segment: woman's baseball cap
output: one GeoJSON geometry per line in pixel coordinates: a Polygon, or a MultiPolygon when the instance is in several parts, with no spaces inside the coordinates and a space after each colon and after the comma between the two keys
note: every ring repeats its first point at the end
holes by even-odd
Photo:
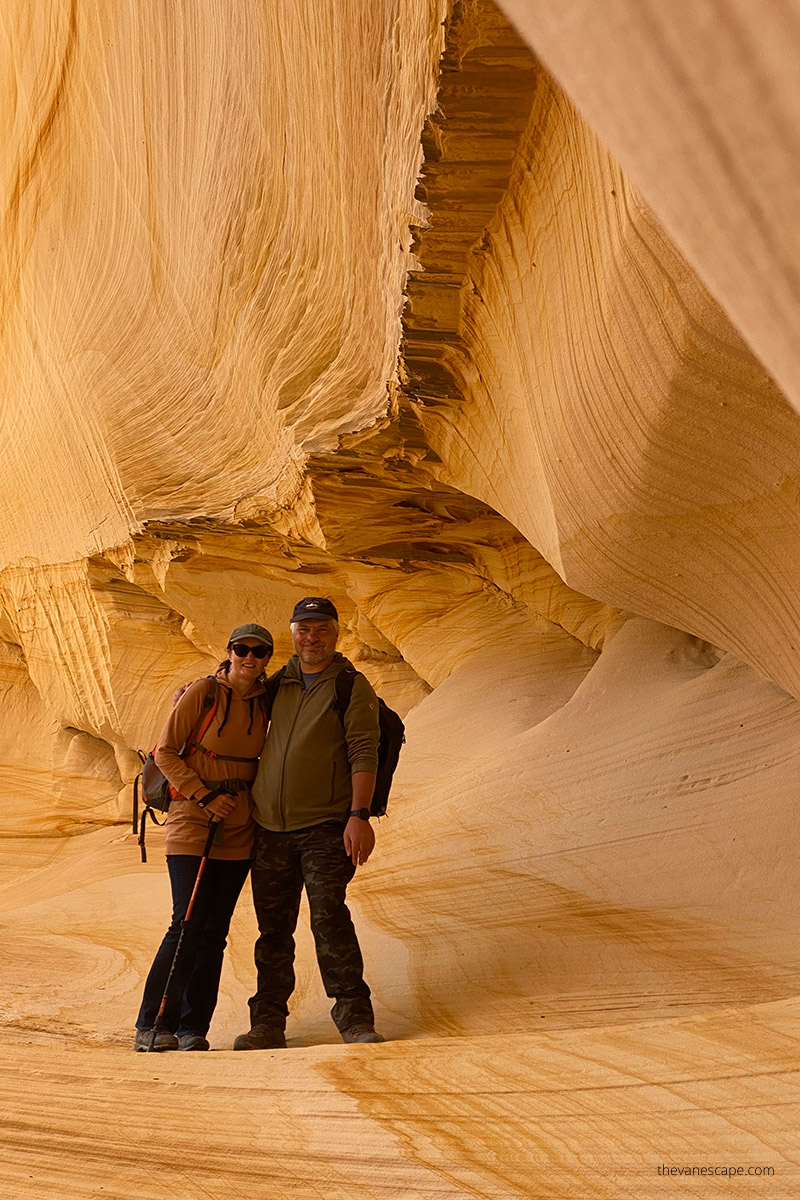
{"type": "Polygon", "coordinates": [[[254,623],[250,623],[237,627],[232,633],[228,641],[228,646],[243,638],[250,638],[258,640],[267,646],[270,656],[273,652],[274,646],[273,639],[270,633],[266,628],[254,623]]]}

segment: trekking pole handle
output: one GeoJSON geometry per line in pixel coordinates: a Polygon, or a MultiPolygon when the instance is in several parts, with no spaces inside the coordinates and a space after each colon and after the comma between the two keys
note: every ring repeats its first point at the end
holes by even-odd
{"type": "Polygon", "coordinates": [[[224,794],[235,796],[242,790],[246,790],[250,787],[246,782],[238,779],[228,779],[222,781],[218,784],[203,797],[201,801],[197,801],[199,807],[204,808],[213,800],[218,796],[224,794]]]}
{"type": "MultiPolygon", "coordinates": [[[[212,813],[209,820],[208,834],[202,857],[204,859],[208,858],[214,838],[216,834],[218,825],[221,824],[223,819],[216,814],[212,813]]],[[[207,796],[203,798],[203,803],[200,807],[205,808],[208,802],[215,799],[218,795],[229,792],[228,781],[223,781],[209,792],[207,796]]]]}
{"type": "Polygon", "coordinates": [[[212,814],[209,821],[208,832],[205,846],[203,852],[202,857],[203,861],[209,857],[211,849],[217,830],[218,826],[222,823],[222,819],[212,814]]]}

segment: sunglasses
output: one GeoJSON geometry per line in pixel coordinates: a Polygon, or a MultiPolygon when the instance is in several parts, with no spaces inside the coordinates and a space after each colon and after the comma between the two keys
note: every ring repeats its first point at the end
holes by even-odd
{"type": "Polygon", "coordinates": [[[250,653],[257,659],[264,659],[271,653],[265,645],[251,646],[241,643],[233,643],[230,647],[238,658],[246,658],[250,653]]]}

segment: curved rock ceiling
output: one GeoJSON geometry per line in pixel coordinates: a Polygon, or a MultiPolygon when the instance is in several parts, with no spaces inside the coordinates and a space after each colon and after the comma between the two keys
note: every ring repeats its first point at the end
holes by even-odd
{"type": "MultiPolygon", "coordinates": [[[[0,316],[4,477],[0,537],[0,833],[7,990],[0,1035],[28,1084],[32,1114],[54,1105],[35,1148],[15,1135],[0,1174],[16,1196],[77,1192],[72,1174],[113,1171],[119,1197],[176,1195],[175,1144],[195,1181],[248,1196],[620,1196],[637,1170],[648,1196],[656,1163],[708,1158],[781,1167],[770,1196],[795,1194],[791,1072],[797,1064],[796,810],[800,672],[800,386],[797,373],[797,5],[698,0],[693,5],[473,0],[218,0],[89,4],[8,0],[0,23],[3,223],[0,316]],[[167,900],[161,865],[140,868],[126,823],[138,748],[150,745],[176,683],[215,665],[231,627],[250,618],[269,624],[285,657],[291,604],[309,592],[332,595],[344,619],[343,649],[407,717],[408,739],[376,855],[352,889],[387,1045],[357,1061],[333,1041],[304,932],[286,1066],[219,1059],[175,1066],[182,1100],[195,1105],[210,1167],[169,1120],[154,1142],[158,1171],[143,1192],[139,1159],[102,1128],[90,1161],[81,1133],[110,1085],[124,1114],[165,1099],[152,1073],[120,1083],[119,1057],[167,900]],[[365,1147],[357,1160],[340,1143],[344,1127],[365,1147]],[[49,1085],[53,1045],[63,1057],[61,1083],[49,1085]]],[[[240,906],[212,1044],[222,1049],[239,1030],[250,985],[253,918],[240,906]]]]}

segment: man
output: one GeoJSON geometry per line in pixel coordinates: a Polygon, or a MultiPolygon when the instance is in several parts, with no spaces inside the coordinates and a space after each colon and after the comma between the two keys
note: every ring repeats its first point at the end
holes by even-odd
{"type": "Polygon", "coordinates": [[[339,616],[331,600],[308,596],[296,605],[290,622],[295,655],[289,660],[273,702],[271,724],[253,790],[257,827],[252,869],[253,898],[260,933],[255,949],[258,988],[250,1000],[251,1030],[235,1039],[234,1050],[284,1048],[287,1003],[294,988],[294,936],[302,890],[305,885],[319,968],[327,995],[335,1000],[331,1015],[345,1043],[384,1041],[375,1029],[369,988],[363,978],[363,960],[344,895],[357,867],[367,861],[375,842],[369,810],[377,770],[379,733],[377,697],[364,676],[356,675],[347,711],[340,715],[335,708],[335,678],[349,663],[336,649],[339,616]]]}

